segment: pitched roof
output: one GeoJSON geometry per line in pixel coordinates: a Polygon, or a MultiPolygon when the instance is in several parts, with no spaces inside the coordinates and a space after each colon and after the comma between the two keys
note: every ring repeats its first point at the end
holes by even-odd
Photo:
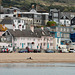
{"type": "Polygon", "coordinates": [[[46,36],[50,36],[50,33],[48,33],[47,29],[43,29],[43,31],[41,28],[37,28],[33,31],[39,36],[37,37],[46,36]]]}
{"type": "Polygon", "coordinates": [[[5,17],[0,23],[1,24],[13,24],[13,20],[9,17],[5,17]]]}
{"type": "Polygon", "coordinates": [[[73,17],[72,20],[75,20],[75,17],[73,17]]]}
{"type": "Polygon", "coordinates": [[[42,36],[50,36],[50,31],[49,33],[48,29],[42,30],[41,28],[38,28],[34,29],[34,32],[30,31],[32,30],[26,29],[21,31],[18,29],[14,31],[12,29],[8,29],[8,30],[11,34],[12,36],[17,37],[36,37],[40,38],[42,36]]]}
{"type": "Polygon", "coordinates": [[[70,14],[71,13],[66,12],[61,12],[60,17],[60,18],[64,18],[65,15],[66,19],[71,19],[70,14]]]}
{"type": "Polygon", "coordinates": [[[18,29],[14,31],[12,29],[8,29],[8,30],[11,34],[12,36],[17,37],[37,37],[37,35],[30,30],[28,30],[26,29],[21,31],[18,29]]]}

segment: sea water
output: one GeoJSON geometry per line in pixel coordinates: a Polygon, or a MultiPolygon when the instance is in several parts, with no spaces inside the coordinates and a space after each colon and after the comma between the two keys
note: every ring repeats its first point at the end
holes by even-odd
{"type": "Polygon", "coordinates": [[[75,63],[0,63],[0,75],[75,75],[75,63]]]}

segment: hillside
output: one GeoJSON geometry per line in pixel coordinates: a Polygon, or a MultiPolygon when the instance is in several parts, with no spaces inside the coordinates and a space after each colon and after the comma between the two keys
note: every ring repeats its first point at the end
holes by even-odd
{"type": "Polygon", "coordinates": [[[56,8],[61,10],[62,11],[70,11],[75,12],[75,7],[74,9],[75,5],[75,0],[2,0],[2,4],[4,7],[15,6],[19,8],[21,8],[27,11],[31,8],[31,3],[35,3],[39,5],[39,6],[47,11],[49,11],[50,8],[56,8]]]}

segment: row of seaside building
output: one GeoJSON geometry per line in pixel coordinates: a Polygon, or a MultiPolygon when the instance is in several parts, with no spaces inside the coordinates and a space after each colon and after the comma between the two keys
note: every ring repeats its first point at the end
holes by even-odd
{"type": "Polygon", "coordinates": [[[11,46],[17,49],[18,47],[19,49],[28,47],[34,49],[54,49],[56,50],[60,48],[61,49],[65,48],[66,49],[71,48],[75,48],[74,45],[75,47],[74,41],[75,43],[75,35],[74,31],[75,27],[75,13],[67,12],[60,12],[60,10],[54,9],[50,9],[50,12],[48,13],[40,12],[42,13],[37,12],[33,7],[30,11],[31,12],[23,12],[19,9],[15,7],[10,7],[12,8],[3,8],[4,12],[0,14],[0,47],[7,46],[11,46]],[[48,21],[55,21],[58,25],[59,26],[46,27],[42,27],[45,26],[46,26],[48,21]],[[37,26],[41,26],[40,28],[35,27],[37,26]]]}

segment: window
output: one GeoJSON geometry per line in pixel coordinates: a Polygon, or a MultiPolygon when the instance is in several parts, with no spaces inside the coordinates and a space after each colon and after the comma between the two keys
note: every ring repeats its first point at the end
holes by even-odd
{"type": "Polygon", "coordinates": [[[15,21],[16,23],[16,20],[15,21]]]}
{"type": "Polygon", "coordinates": [[[57,38],[57,43],[59,43],[59,38],[57,38]]]}
{"type": "Polygon", "coordinates": [[[21,46],[21,43],[20,44],[21,46]]]}
{"type": "Polygon", "coordinates": [[[17,38],[15,38],[15,41],[17,41],[17,38]]]}
{"type": "Polygon", "coordinates": [[[61,30],[62,32],[62,27],[61,30]]]}
{"type": "Polygon", "coordinates": [[[50,46],[54,45],[52,44],[54,43],[50,43],[50,46]]]}
{"type": "Polygon", "coordinates": [[[44,38],[44,42],[45,40],[47,38],[44,38]]]}
{"type": "Polygon", "coordinates": [[[42,47],[42,42],[41,45],[42,47]]]}
{"type": "Polygon", "coordinates": [[[40,23],[40,20],[39,21],[40,23]]]}
{"type": "Polygon", "coordinates": [[[20,20],[18,20],[18,23],[20,23],[20,20]]]}
{"type": "Polygon", "coordinates": [[[45,46],[46,44],[47,43],[42,44],[45,46]]]}
{"type": "Polygon", "coordinates": [[[66,31],[66,28],[64,28],[64,31],[66,31]]]}
{"type": "Polygon", "coordinates": [[[22,22],[23,24],[23,19],[22,22]]]}
{"type": "Polygon", "coordinates": [[[69,32],[69,28],[67,28],[67,32],[69,32]]]}
{"type": "Polygon", "coordinates": [[[38,20],[37,21],[38,23],[38,20]]]}
{"type": "Polygon", "coordinates": [[[58,17],[58,13],[54,13],[54,17],[58,17]]]}
{"type": "Polygon", "coordinates": [[[36,40],[34,39],[33,39],[34,41],[36,40]]]}
{"type": "Polygon", "coordinates": [[[63,34],[61,32],[61,37],[63,37],[63,34]]]}
{"type": "Polygon", "coordinates": [[[27,43],[28,47],[30,44],[31,43],[27,43]]]}
{"type": "Polygon", "coordinates": [[[13,17],[16,17],[16,15],[13,15],[13,17]]]}
{"type": "Polygon", "coordinates": [[[37,18],[37,15],[34,15],[35,18],[37,18]]]}
{"type": "Polygon", "coordinates": [[[17,45],[15,42],[15,47],[17,45]]]}
{"type": "Polygon", "coordinates": [[[24,44],[25,46],[25,43],[24,44]]]}
{"type": "Polygon", "coordinates": [[[24,28],[24,25],[21,27],[24,28]]]}
{"type": "Polygon", "coordinates": [[[39,18],[42,16],[38,15],[36,16],[39,18]]]}

